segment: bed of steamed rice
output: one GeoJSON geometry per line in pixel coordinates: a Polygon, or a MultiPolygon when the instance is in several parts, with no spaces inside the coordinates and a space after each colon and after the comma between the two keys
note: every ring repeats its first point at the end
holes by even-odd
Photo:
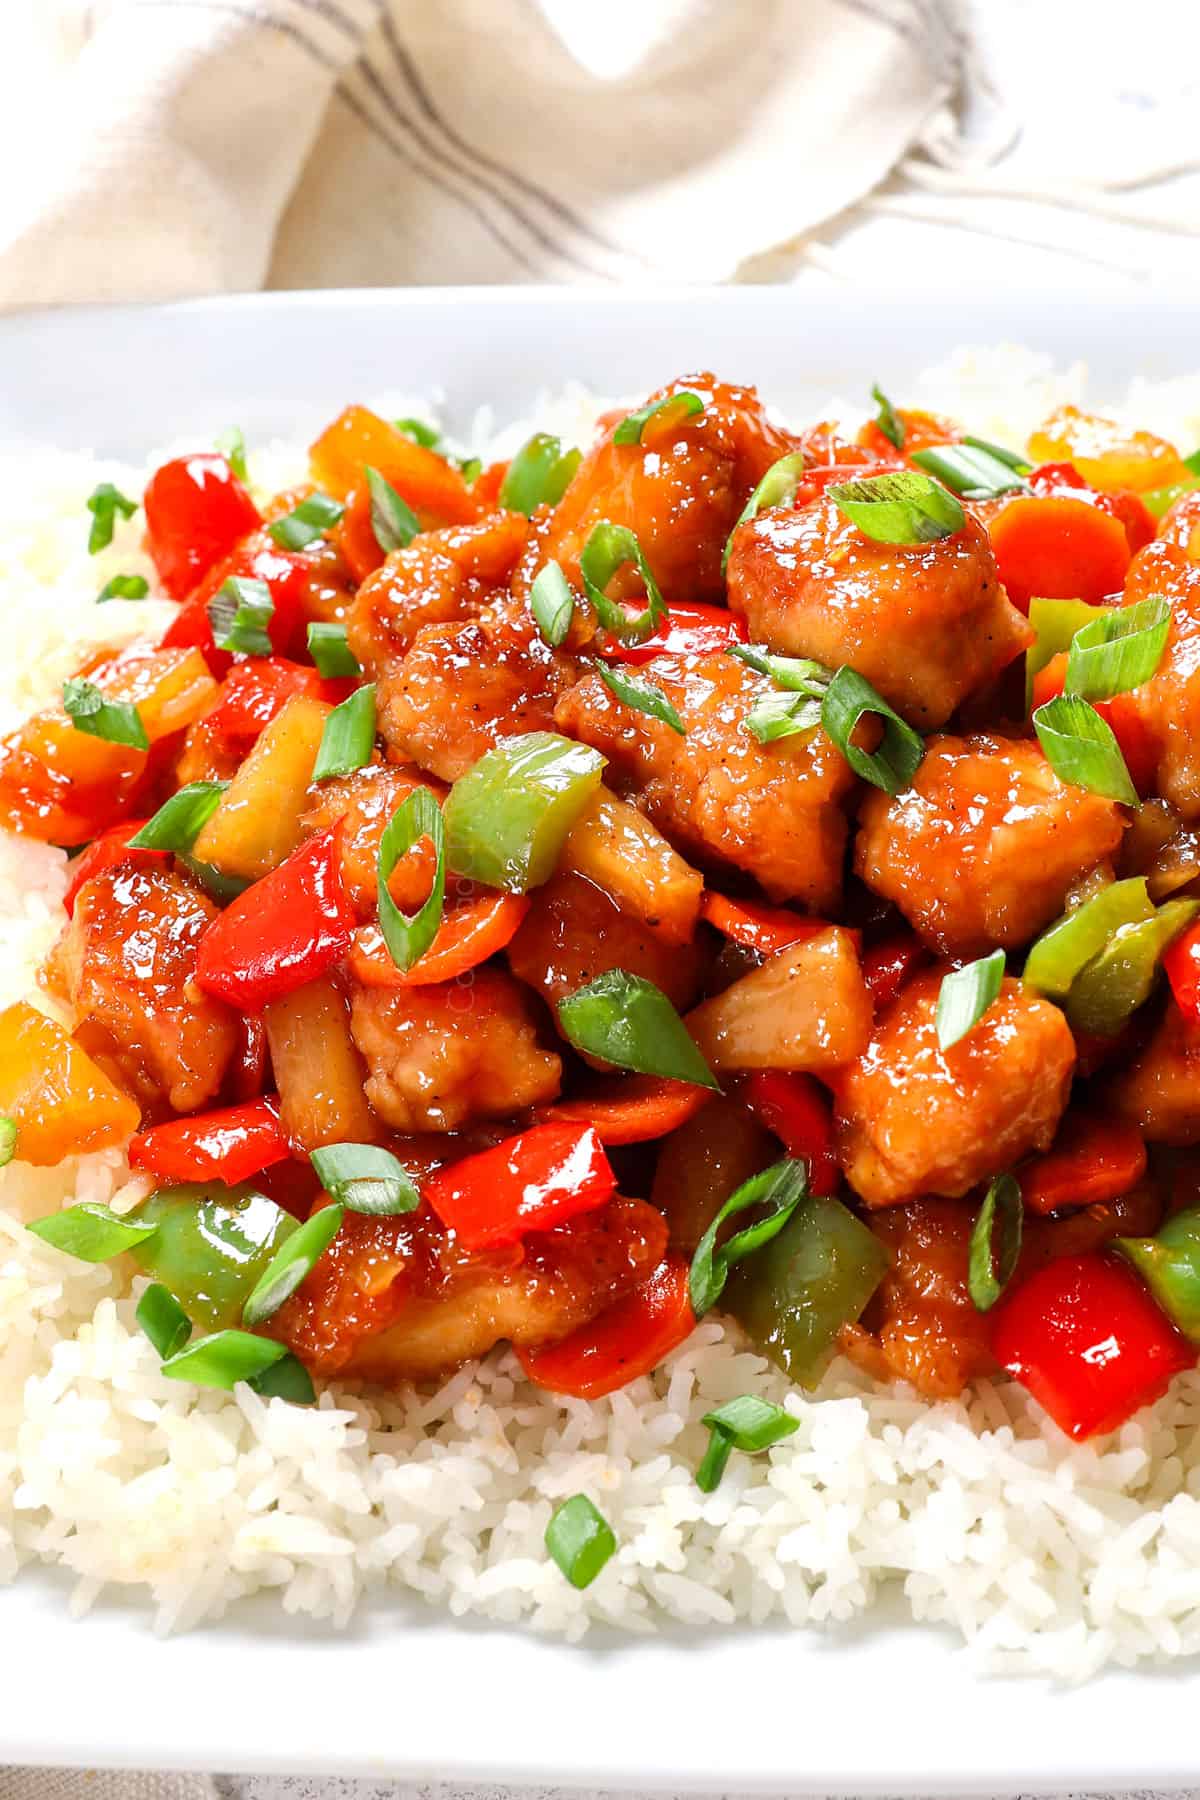
{"type": "MultiPolygon", "coordinates": [[[[552,1397],[526,1383],[507,1352],[460,1371],[436,1390],[391,1396],[332,1386],[311,1410],[167,1382],[133,1315],[142,1282],[125,1266],[83,1265],[25,1233],[21,1221],[81,1198],[133,1205],[144,1190],[115,1151],[44,1171],[14,1163],[0,1174],[0,1579],[35,1561],[69,1570],[77,1613],[112,1583],[143,1595],[158,1630],[189,1627],[261,1588],[276,1591],[286,1611],[345,1622],[366,1588],[389,1583],[440,1606],[579,1638],[594,1622],[646,1633],[667,1617],[705,1628],[780,1619],[801,1627],[851,1619],[889,1585],[900,1588],[915,1619],[952,1625],[986,1667],[1080,1679],[1107,1663],[1180,1656],[1200,1650],[1200,1373],[1177,1379],[1166,1399],[1096,1445],[1072,1446],[1015,1383],[984,1382],[960,1402],[930,1406],[903,1389],[883,1391],[841,1362],[812,1397],[795,1391],[732,1331],[709,1319],[656,1374],[597,1404],[552,1397]],[[704,1496],[692,1479],[707,1438],[702,1413],[745,1390],[783,1402],[800,1421],[798,1433],[760,1458],[735,1457],[718,1492],[704,1496]],[[614,1528],[621,1548],[589,1590],[576,1593],[547,1559],[541,1539],[553,1506],[581,1489],[594,1498],[614,1528]]],[[[144,472],[70,453],[13,461],[0,479],[0,595],[7,644],[0,684],[0,730],[52,694],[90,645],[124,643],[162,626],[164,601],[95,605],[94,594],[112,572],[154,574],[139,550],[140,518],[119,526],[110,551],[85,555],[82,502],[99,479],[139,492],[144,472]]],[[[961,353],[902,398],[963,416],[979,434],[1014,443],[1058,400],[1080,397],[1083,370],[1055,371],[1029,352],[961,353]]],[[[35,967],[60,928],[64,853],[0,834],[0,1005],[35,993],[35,967]]],[[[1127,414],[1189,446],[1200,438],[1200,377],[1132,391],[1127,414]]],[[[578,389],[548,402],[536,422],[577,438],[595,407],[578,389]]],[[[277,445],[251,455],[251,477],[269,491],[297,474],[298,452],[277,445]]],[[[484,416],[476,433],[506,453],[528,433],[529,420],[494,431],[484,416]]]]}

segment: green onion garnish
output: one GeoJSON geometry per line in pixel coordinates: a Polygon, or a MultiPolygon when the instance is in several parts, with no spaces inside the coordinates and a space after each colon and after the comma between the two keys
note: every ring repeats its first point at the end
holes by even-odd
{"type": "Polygon", "coordinates": [[[318,782],[349,773],[368,764],[374,752],[376,728],[376,686],[372,683],[358,688],[344,701],[333,709],[326,720],[312,774],[313,781],[318,782]]]}
{"type": "Polygon", "coordinates": [[[288,1351],[259,1374],[251,1378],[250,1384],[254,1391],[265,1398],[278,1397],[293,1404],[312,1404],[316,1397],[312,1380],[307,1370],[294,1353],[288,1351]]]}
{"type": "Polygon", "coordinates": [[[231,1328],[201,1337],[162,1362],[161,1371],[168,1378],[228,1391],[241,1381],[252,1382],[288,1354],[285,1344],[242,1330],[231,1328]]]}
{"type": "Polygon", "coordinates": [[[253,878],[228,874],[213,865],[194,858],[189,853],[177,851],[176,856],[182,867],[196,879],[210,896],[222,907],[226,906],[253,884],[253,878]]]}
{"type": "Polygon", "coordinates": [[[923,738],[886,703],[869,682],[847,665],[836,672],[822,701],[821,722],[825,730],[856,774],[889,794],[897,794],[911,786],[925,750],[923,738]],[[883,736],[877,749],[869,753],[851,743],[851,736],[860,719],[871,713],[883,722],[883,736]]]}
{"type": "Polygon", "coordinates": [[[63,706],[76,730],[118,744],[141,750],[149,750],[149,740],[136,706],[132,703],[107,701],[97,684],[84,679],[68,679],[63,687],[63,706]]]}
{"type": "Polygon", "coordinates": [[[711,1308],[723,1292],[730,1268],[771,1241],[781,1231],[808,1193],[808,1170],[805,1161],[790,1158],[781,1161],[746,1181],[727,1199],[701,1239],[693,1258],[688,1281],[694,1313],[698,1319],[711,1308]],[[752,1207],[766,1208],[763,1218],[717,1245],[717,1236],[726,1219],[752,1207]]]}
{"type": "Polygon", "coordinates": [[[916,545],[941,540],[964,528],[965,514],[959,500],[938,482],[916,471],[905,470],[832,485],[825,491],[842,513],[873,541],[899,545],[916,545]]]}
{"type": "Polygon", "coordinates": [[[267,629],[274,613],[274,604],[267,582],[257,578],[230,576],[208,602],[208,615],[216,648],[230,652],[264,657],[273,655],[273,646],[267,629]]]}
{"type": "Polygon", "coordinates": [[[244,483],[247,479],[246,447],[243,431],[239,426],[234,425],[219,434],[215,441],[215,446],[219,452],[225,455],[236,477],[244,483]]]}
{"type": "Polygon", "coordinates": [[[575,597],[559,563],[552,560],[546,563],[535,578],[530,589],[530,605],[532,614],[543,641],[551,647],[558,647],[563,643],[569,631],[575,604],[575,597]]]}
{"type": "Polygon", "coordinates": [[[129,841],[129,848],[166,851],[179,854],[189,852],[203,827],[214,812],[229,784],[225,781],[199,781],[187,785],[172,795],[129,841]]]}
{"type": "Polygon", "coordinates": [[[432,943],[439,928],[443,912],[446,869],[443,814],[431,790],[421,787],[408,795],[391,818],[381,838],[377,860],[379,929],[394,963],[402,971],[411,967],[432,943]],[[431,892],[421,908],[409,918],[400,910],[389,892],[388,882],[396,865],[421,838],[430,837],[436,854],[436,872],[431,892]]]}
{"type": "Polygon", "coordinates": [[[1108,608],[1098,617],[1075,632],[1070,644],[1064,691],[1091,701],[1106,699],[1138,687],[1154,675],[1160,663],[1170,629],[1172,615],[1170,602],[1162,596],[1153,596],[1134,605],[1108,608]]]}
{"type": "Polygon", "coordinates": [[[722,561],[722,571],[726,568],[734,535],[740,526],[755,517],[760,510],[790,504],[804,475],[808,463],[804,453],[799,451],[786,454],[775,462],[762,477],[750,495],[725,544],[722,561]]]}
{"type": "Polygon", "coordinates": [[[145,577],[138,575],[116,575],[109,580],[97,595],[97,604],[116,599],[135,600],[145,598],[149,591],[149,584],[145,577]]]}
{"type": "Polygon", "coordinates": [[[1077,695],[1062,694],[1044,704],[1033,713],[1033,721],[1042,750],[1056,775],[1062,780],[1092,792],[1135,807],[1141,804],[1112,729],[1088,702],[1077,695]]]}
{"type": "Polygon", "coordinates": [[[637,642],[651,635],[666,613],[666,607],[635,534],[627,527],[603,520],[593,528],[580,558],[580,569],[586,593],[602,625],[614,636],[624,641],[637,642]],[[625,564],[633,564],[642,577],[648,602],[640,613],[632,615],[619,603],[609,599],[604,589],[625,564]]]}
{"type": "Polygon", "coordinates": [[[279,546],[293,551],[302,550],[322,536],[342,518],[345,509],[342,503],[320,491],[307,496],[291,513],[269,524],[268,533],[279,546]]]}
{"type": "Polygon", "coordinates": [[[714,1492],[720,1484],[734,1447],[731,1439],[717,1427],[712,1427],[709,1442],[695,1476],[696,1484],[704,1493],[714,1492]]]}
{"type": "Polygon", "coordinates": [[[307,628],[307,644],[310,655],[321,676],[327,679],[352,678],[362,674],[361,665],[348,647],[346,627],[342,622],[311,621],[307,628]]]}
{"type": "Polygon", "coordinates": [[[718,1090],[718,1083],[673,1005],[662,991],[650,981],[618,968],[605,972],[558,1003],[557,1013],[563,1032],[575,1048],[622,1069],[664,1077],[718,1090]]]}
{"type": "Polygon", "coordinates": [[[1032,466],[1027,458],[1002,446],[975,436],[966,435],[963,442],[967,445],[984,452],[1020,474],[1027,474],[1032,466]]]}
{"type": "Polygon", "coordinates": [[[680,736],[686,736],[686,729],[675,707],[662,691],[646,679],[628,674],[616,667],[609,667],[600,660],[592,659],[592,667],[603,683],[622,704],[655,718],[666,724],[680,736]]]}
{"type": "Polygon", "coordinates": [[[535,433],[511,460],[498,496],[499,507],[531,516],[539,505],[556,505],[563,496],[581,460],[581,453],[577,448],[563,452],[559,438],[543,433],[535,433]]]}
{"type": "Polygon", "coordinates": [[[561,1504],[554,1512],[547,1526],[544,1540],[549,1554],[570,1583],[579,1590],[589,1586],[617,1550],[616,1539],[610,1526],[587,1496],[576,1494],[561,1504]]]}
{"type": "Polygon", "coordinates": [[[1184,465],[1192,474],[1200,476],[1200,449],[1197,449],[1188,456],[1182,459],[1184,465]]]}
{"type": "Polygon", "coordinates": [[[28,1223],[27,1229],[54,1247],[83,1261],[103,1262],[151,1238],[157,1229],[156,1225],[139,1224],[135,1218],[118,1215],[104,1204],[84,1202],[28,1223]]]}
{"type": "Polygon", "coordinates": [[[469,487],[473,486],[482,471],[482,461],[477,455],[460,461],[458,465],[465,484],[469,487]]]}
{"type": "Polygon", "coordinates": [[[394,420],[395,429],[422,447],[432,449],[440,442],[441,434],[437,428],[418,418],[413,417],[394,420]]]}
{"type": "Polygon", "coordinates": [[[953,493],[974,500],[991,498],[1010,492],[1028,490],[1028,484],[1007,459],[995,456],[992,452],[970,444],[945,444],[914,451],[910,459],[953,493]]]}
{"type": "Polygon", "coordinates": [[[770,677],[783,692],[769,693],[758,699],[743,721],[745,728],[764,744],[812,729],[821,723],[821,703],[833,678],[831,671],[812,659],[773,655],[756,645],[730,645],[730,654],[757,671],[770,677]]]}
{"type": "Polygon", "coordinates": [[[399,1160],[387,1150],[372,1144],[343,1143],[323,1146],[310,1152],[311,1165],[325,1191],[348,1210],[379,1216],[400,1214],[415,1210],[420,1205],[420,1195],[414,1178],[399,1160]]]}
{"type": "Polygon", "coordinates": [[[745,716],[743,722],[745,728],[760,742],[766,744],[782,738],[812,730],[821,723],[821,704],[819,700],[796,693],[775,691],[763,695],[745,716]]]}
{"type": "Polygon", "coordinates": [[[680,419],[697,415],[704,411],[704,402],[700,395],[690,390],[680,390],[627,415],[617,426],[613,435],[613,443],[625,445],[640,443],[646,424],[664,409],[669,407],[678,411],[680,419]]]}
{"type": "Polygon", "coordinates": [[[832,678],[832,672],[816,660],[773,654],[758,645],[735,643],[729,646],[728,653],[757,672],[769,676],[781,689],[806,695],[818,697],[823,694],[832,678]]]}
{"type": "Polygon", "coordinates": [[[391,484],[376,469],[366,466],[365,470],[370,496],[370,516],[373,533],[380,548],[387,554],[407,546],[421,529],[417,515],[391,484]]]}
{"type": "Polygon", "coordinates": [[[192,1324],[175,1296],[161,1283],[151,1283],[140,1298],[135,1313],[136,1321],[155,1349],[161,1359],[167,1359],[181,1350],[191,1336],[192,1324]]]}
{"type": "Polygon", "coordinates": [[[1019,1185],[1011,1174],[1001,1174],[991,1182],[973,1227],[969,1244],[968,1290],[978,1311],[986,1312],[996,1304],[1014,1274],[1021,1250],[1023,1219],[1023,1200],[1019,1185]]]}
{"type": "Polygon", "coordinates": [[[137,510],[137,503],[131,500],[111,483],[105,481],[96,487],[86,502],[87,508],[92,515],[88,541],[88,550],[92,555],[109,546],[113,539],[115,519],[118,514],[129,520],[137,510]]]}
{"type": "Polygon", "coordinates": [[[775,1403],[748,1394],[737,1397],[703,1416],[702,1423],[710,1427],[711,1434],[708,1448],[696,1475],[697,1485],[705,1492],[712,1492],[718,1486],[732,1449],[753,1455],[792,1435],[799,1427],[799,1420],[775,1403]]]}
{"type": "Polygon", "coordinates": [[[244,1325],[251,1327],[261,1324],[275,1313],[303,1282],[330,1244],[340,1228],[345,1210],[341,1203],[336,1202],[314,1213],[280,1245],[245,1301],[242,1316],[244,1325]]]}
{"type": "Polygon", "coordinates": [[[0,1167],[6,1166],[13,1158],[16,1152],[18,1141],[18,1129],[15,1119],[6,1115],[0,1115],[0,1167]]]}
{"type": "Polygon", "coordinates": [[[1005,952],[998,948],[993,952],[945,975],[940,984],[936,1010],[936,1031],[940,1049],[945,1053],[972,1030],[999,994],[1005,971],[1005,952]]]}
{"type": "Polygon", "coordinates": [[[903,449],[906,438],[906,425],[878,384],[874,384],[871,390],[871,397],[876,402],[878,409],[874,422],[885,438],[897,449],[903,449]]]}

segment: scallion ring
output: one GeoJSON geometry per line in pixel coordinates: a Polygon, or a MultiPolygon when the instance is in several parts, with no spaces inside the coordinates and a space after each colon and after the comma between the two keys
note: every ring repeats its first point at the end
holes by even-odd
{"type": "Polygon", "coordinates": [[[283,1356],[273,1361],[257,1375],[251,1377],[249,1384],[263,1398],[278,1397],[292,1404],[312,1404],[316,1398],[314,1386],[308,1371],[293,1352],[287,1351],[283,1356]]]}
{"type": "Polygon", "coordinates": [[[95,554],[110,545],[113,539],[116,516],[130,519],[137,510],[137,503],[126,496],[112,483],[106,482],[97,485],[85,504],[92,517],[87,546],[90,554],[95,554]]]}
{"type": "Polygon", "coordinates": [[[564,1033],[574,1048],[624,1070],[659,1076],[717,1090],[719,1084],[672,1003],[658,987],[646,979],[618,968],[605,972],[558,1003],[557,1014],[564,1033]]]}
{"type": "Polygon", "coordinates": [[[545,433],[535,433],[511,460],[498,496],[498,503],[501,508],[520,512],[530,517],[540,504],[556,505],[563,496],[581,460],[581,453],[577,448],[564,452],[558,438],[545,433]]]}
{"type": "Polygon", "coordinates": [[[354,678],[361,674],[361,666],[348,645],[345,623],[338,621],[310,621],[307,628],[307,644],[310,656],[322,677],[326,679],[354,678]]]}
{"type": "Polygon", "coordinates": [[[948,537],[962,529],[967,519],[960,501],[932,477],[910,469],[853,480],[827,488],[826,494],[862,533],[874,541],[897,545],[921,545],[948,537]]]}
{"type": "Polygon", "coordinates": [[[325,1191],[349,1210],[372,1215],[387,1216],[411,1212],[420,1205],[420,1195],[414,1178],[399,1160],[386,1150],[374,1144],[342,1143],[319,1147],[310,1153],[311,1165],[325,1191]]]}
{"type": "Polygon", "coordinates": [[[702,1237],[694,1255],[689,1274],[689,1287],[693,1310],[698,1319],[715,1305],[724,1289],[730,1268],[771,1241],[782,1229],[808,1194],[808,1168],[803,1160],[787,1158],[743,1182],[725,1202],[702,1237]],[[717,1236],[726,1220],[750,1208],[764,1208],[763,1217],[717,1246],[717,1236]]]}
{"type": "Polygon", "coordinates": [[[146,578],[140,575],[116,575],[107,582],[97,595],[97,604],[119,599],[124,600],[136,600],[145,598],[149,591],[149,584],[146,578]]]}
{"type": "Polygon", "coordinates": [[[273,1315],[304,1281],[334,1239],[344,1219],[345,1207],[335,1200],[330,1206],[320,1208],[283,1241],[244,1302],[242,1317],[246,1327],[257,1326],[273,1315]]]}
{"type": "Polygon", "coordinates": [[[651,635],[666,613],[665,604],[636,536],[628,527],[602,519],[592,530],[580,558],[580,570],[587,596],[604,628],[622,641],[638,642],[651,635]],[[605,590],[619,570],[628,563],[635,567],[644,584],[647,604],[638,614],[631,614],[624,606],[608,597],[605,590]]]}
{"type": "Polygon", "coordinates": [[[955,494],[976,500],[996,497],[1003,494],[1028,490],[1028,483],[1009,461],[995,456],[992,452],[973,445],[948,443],[914,451],[909,459],[955,494]]]}
{"type": "Polygon", "coordinates": [[[135,1216],[118,1215],[105,1205],[93,1202],[83,1202],[28,1223],[27,1229],[50,1245],[83,1261],[94,1262],[105,1261],[148,1240],[158,1230],[156,1225],[139,1224],[135,1216]]]}
{"type": "Polygon", "coordinates": [[[63,706],[75,729],[83,733],[117,744],[144,751],[149,749],[149,740],[137,708],[133,703],[108,701],[95,683],[85,679],[68,679],[63,687],[63,706]]]}
{"type": "Polygon", "coordinates": [[[620,445],[640,444],[646,424],[669,408],[681,420],[704,412],[704,400],[693,390],[678,390],[628,415],[616,427],[613,434],[613,443],[620,445]]]}
{"type": "Polygon", "coordinates": [[[553,560],[546,563],[536,576],[530,588],[530,608],[540,635],[547,646],[558,647],[563,643],[569,631],[575,604],[575,595],[559,563],[553,560]]]}
{"type": "Polygon", "coordinates": [[[1135,807],[1141,804],[1112,728],[1087,701],[1077,695],[1062,694],[1040,706],[1033,714],[1033,721],[1041,747],[1055,774],[1065,782],[1135,807]]]}
{"type": "Polygon", "coordinates": [[[857,775],[889,794],[899,794],[911,785],[924,754],[924,742],[919,733],[904,720],[884,701],[872,685],[849,666],[843,666],[834,676],[822,700],[821,722],[826,732],[857,775]],[[870,753],[852,744],[851,736],[860,719],[869,714],[881,719],[884,733],[877,749],[870,753]]]}
{"type": "Polygon", "coordinates": [[[616,1551],[616,1538],[609,1524],[587,1496],[578,1493],[558,1506],[547,1525],[544,1540],[549,1554],[568,1581],[578,1589],[584,1589],[594,1580],[616,1551]]]}
{"type": "Polygon", "coordinates": [[[225,455],[236,477],[244,483],[247,479],[246,445],[242,429],[235,425],[218,434],[214,444],[219,452],[225,455]]]}
{"type": "Polygon", "coordinates": [[[160,1372],[168,1378],[229,1392],[239,1382],[245,1381],[252,1384],[272,1366],[290,1353],[284,1344],[251,1332],[230,1328],[195,1339],[162,1363],[160,1372]]]}
{"type": "Polygon", "coordinates": [[[795,692],[771,691],[760,697],[744,718],[743,725],[760,743],[768,744],[784,738],[814,730],[821,722],[821,701],[795,692]]]}
{"type": "Polygon", "coordinates": [[[231,653],[268,657],[274,653],[268,629],[274,613],[274,603],[268,584],[259,578],[230,576],[209,601],[207,610],[215,647],[231,653]]]}
{"type": "Polygon", "coordinates": [[[440,441],[441,433],[437,428],[416,417],[409,417],[394,420],[395,429],[423,448],[434,449],[440,441]]]}
{"type": "Polygon", "coordinates": [[[1172,614],[1170,602],[1160,595],[1127,606],[1113,607],[1076,631],[1070,643],[1064,690],[1090,701],[1103,700],[1131,690],[1152,678],[1159,666],[1170,630],[1172,614]]]}
{"type": "Polygon", "coordinates": [[[10,1115],[0,1115],[0,1169],[11,1162],[17,1150],[19,1135],[17,1123],[10,1115]]]}
{"type": "Polygon", "coordinates": [[[686,736],[686,729],[676,708],[663,692],[648,680],[629,674],[617,667],[608,665],[597,659],[592,659],[592,668],[608,690],[624,705],[659,720],[680,736],[686,736]]]}
{"type": "Polygon", "coordinates": [[[201,830],[215,811],[229,783],[225,781],[200,781],[190,783],[171,796],[129,841],[129,848],[164,851],[180,854],[190,852],[201,830]]]}
{"type": "Polygon", "coordinates": [[[344,701],[332,710],[326,720],[312,773],[312,781],[319,782],[352,772],[370,763],[374,751],[376,727],[376,685],[372,683],[358,688],[344,701]]]}
{"type": "Polygon", "coordinates": [[[407,796],[388,823],[381,838],[377,860],[379,929],[394,963],[401,971],[410,968],[432,943],[440,925],[443,912],[446,874],[443,814],[431,790],[420,787],[407,796]],[[387,885],[395,866],[421,838],[430,837],[436,854],[436,870],[431,892],[421,908],[410,917],[403,913],[392,898],[387,885]]]}
{"type": "Polygon", "coordinates": [[[726,568],[734,535],[740,526],[752,519],[762,510],[787,505],[792,502],[808,465],[805,453],[798,451],[789,453],[777,460],[767,471],[755,487],[738,517],[724,547],[722,562],[722,572],[726,568]]]}
{"type": "Polygon", "coordinates": [[[1015,1272],[1020,1255],[1023,1223],[1023,1201],[1020,1187],[1012,1174],[1001,1174],[991,1182],[974,1223],[969,1243],[968,1286],[970,1296],[978,1311],[987,1312],[997,1303],[1015,1272]]]}
{"type": "Polygon", "coordinates": [[[135,1319],[161,1359],[167,1359],[182,1349],[192,1334],[192,1323],[175,1297],[162,1283],[151,1283],[144,1291],[135,1310],[135,1319]]]}
{"type": "Polygon", "coordinates": [[[878,384],[873,384],[870,395],[878,407],[874,422],[884,437],[898,450],[903,450],[906,438],[906,424],[878,384]]]}
{"type": "Polygon", "coordinates": [[[380,548],[387,554],[407,546],[420,531],[420,522],[416,514],[406,501],[378,470],[366,465],[365,470],[370,497],[370,518],[373,533],[380,548]]]}
{"type": "Polygon", "coordinates": [[[986,453],[1020,474],[1027,474],[1032,466],[1027,458],[1002,446],[976,436],[966,435],[963,440],[966,445],[986,453]]]}
{"type": "Polygon", "coordinates": [[[1005,971],[1005,952],[998,948],[990,954],[946,974],[940,983],[935,1017],[936,1033],[940,1049],[945,1053],[972,1030],[999,994],[1005,971]]]}
{"type": "Polygon", "coordinates": [[[703,1492],[712,1492],[719,1485],[731,1452],[735,1449],[746,1454],[759,1453],[798,1431],[800,1421],[783,1407],[754,1395],[744,1394],[703,1415],[702,1423],[710,1428],[711,1436],[708,1448],[696,1475],[696,1482],[703,1492]]]}
{"type": "Polygon", "coordinates": [[[279,546],[292,551],[301,551],[321,537],[341,519],[345,510],[344,505],[330,496],[318,491],[306,497],[288,514],[268,525],[268,533],[279,546]]]}

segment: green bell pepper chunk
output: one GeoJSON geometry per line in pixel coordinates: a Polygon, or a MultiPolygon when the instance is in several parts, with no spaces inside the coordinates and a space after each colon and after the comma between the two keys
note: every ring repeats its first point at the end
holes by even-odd
{"type": "Polygon", "coordinates": [[[787,1224],[768,1244],[733,1268],[719,1306],[738,1320],[758,1349],[800,1385],[815,1386],[832,1356],[840,1327],[858,1320],[891,1262],[886,1246],[837,1199],[810,1195],[803,1201],[787,1224]]]}
{"type": "Polygon", "coordinates": [[[1074,599],[1033,598],[1030,603],[1029,620],[1037,635],[1035,641],[1026,652],[1026,713],[1031,705],[1034,678],[1056,655],[1068,649],[1075,632],[1083,626],[1105,615],[1110,609],[1074,599]]]}
{"type": "Polygon", "coordinates": [[[1139,497],[1156,520],[1160,520],[1174,503],[1183,496],[1195,491],[1200,485],[1200,478],[1193,479],[1161,488],[1142,492],[1139,497]]]}
{"type": "Polygon", "coordinates": [[[454,784],[443,808],[446,861],[453,872],[520,895],[546,882],[554,872],[563,844],[600,783],[606,759],[594,749],[550,732],[535,732],[502,741],[454,784]]]}
{"type": "Polygon", "coordinates": [[[156,1232],[132,1253],[140,1268],[168,1289],[193,1322],[211,1331],[240,1323],[244,1301],[279,1247],[298,1227],[297,1221],[250,1181],[231,1188],[215,1182],[207,1184],[186,1184],[157,1190],[134,1214],[139,1223],[156,1225],[156,1232]]]}
{"type": "Polygon", "coordinates": [[[1154,909],[1143,877],[1115,882],[1051,925],[1031,946],[1022,975],[1023,982],[1045,996],[1057,1000],[1065,999],[1080,971],[1098,954],[1118,929],[1154,918],[1154,909]]]}
{"type": "Polygon", "coordinates": [[[1131,1014],[1149,998],[1156,981],[1163,952],[1200,910],[1200,900],[1182,899],[1165,902],[1147,919],[1121,926],[1072,982],[1066,1001],[1067,1018],[1074,1030],[1109,1038],[1120,1031],[1131,1014]]]}
{"type": "Polygon", "coordinates": [[[1166,1221],[1154,1237],[1114,1239],[1112,1246],[1130,1261],[1148,1285],[1155,1300],[1184,1334],[1200,1344],[1200,1207],[1180,1212],[1166,1221]]]}

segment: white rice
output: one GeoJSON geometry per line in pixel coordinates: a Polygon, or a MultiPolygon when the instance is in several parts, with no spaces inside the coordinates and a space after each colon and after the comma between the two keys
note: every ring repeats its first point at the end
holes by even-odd
{"type": "MultiPolygon", "coordinates": [[[[799,1393],[720,1322],[708,1320],[656,1374],[597,1404],[552,1397],[526,1383],[508,1352],[458,1372],[437,1390],[390,1396],[334,1385],[311,1410],[167,1382],[133,1316],[142,1281],[126,1266],[87,1266],[51,1249],[22,1229],[22,1221],[79,1198],[131,1204],[144,1192],[115,1152],[44,1172],[14,1163],[0,1175],[0,1579],[35,1561],[72,1571],[76,1614],[112,1583],[137,1591],[161,1632],[192,1626],[262,1588],[277,1591],[284,1610],[345,1623],[366,1589],[389,1583],[460,1615],[476,1613],[577,1639],[595,1623],[646,1633],[670,1618],[703,1629],[779,1619],[805,1627],[853,1618],[890,1586],[902,1592],[915,1619],[953,1625],[983,1667],[1080,1680],[1106,1664],[1175,1657],[1200,1650],[1200,1373],[1179,1377],[1164,1401],[1096,1445],[1072,1446],[1017,1384],[984,1381],[960,1403],[928,1405],[905,1389],[883,1390],[840,1362],[814,1397],[799,1393]],[[795,1436],[760,1457],[734,1456],[719,1491],[706,1497],[692,1478],[707,1440],[703,1412],[745,1390],[785,1403],[801,1423],[795,1436]],[[577,1490],[590,1494],[613,1526],[620,1550],[589,1590],[575,1592],[545,1555],[542,1535],[554,1505],[577,1490]]],[[[139,550],[141,518],[119,525],[111,550],[88,557],[83,499],[101,478],[139,493],[145,472],[73,454],[26,457],[0,469],[0,600],[6,618],[0,728],[50,696],[87,648],[160,629],[166,602],[93,604],[97,590],[113,572],[152,572],[139,550]]],[[[900,398],[966,417],[980,434],[1015,443],[1058,400],[1080,396],[1084,371],[1055,372],[1030,352],[961,352],[900,398]]],[[[35,992],[34,971],[61,924],[64,854],[0,834],[0,1005],[35,992]]],[[[1200,377],[1134,391],[1128,413],[1190,448],[1200,437],[1200,377]]],[[[579,437],[596,404],[576,389],[550,402],[535,423],[579,437]]],[[[278,445],[251,457],[252,475],[267,490],[294,478],[303,458],[278,445]]],[[[527,419],[494,439],[510,450],[532,427],[527,419]]],[[[493,423],[481,417],[473,441],[482,448],[493,423]]]]}

